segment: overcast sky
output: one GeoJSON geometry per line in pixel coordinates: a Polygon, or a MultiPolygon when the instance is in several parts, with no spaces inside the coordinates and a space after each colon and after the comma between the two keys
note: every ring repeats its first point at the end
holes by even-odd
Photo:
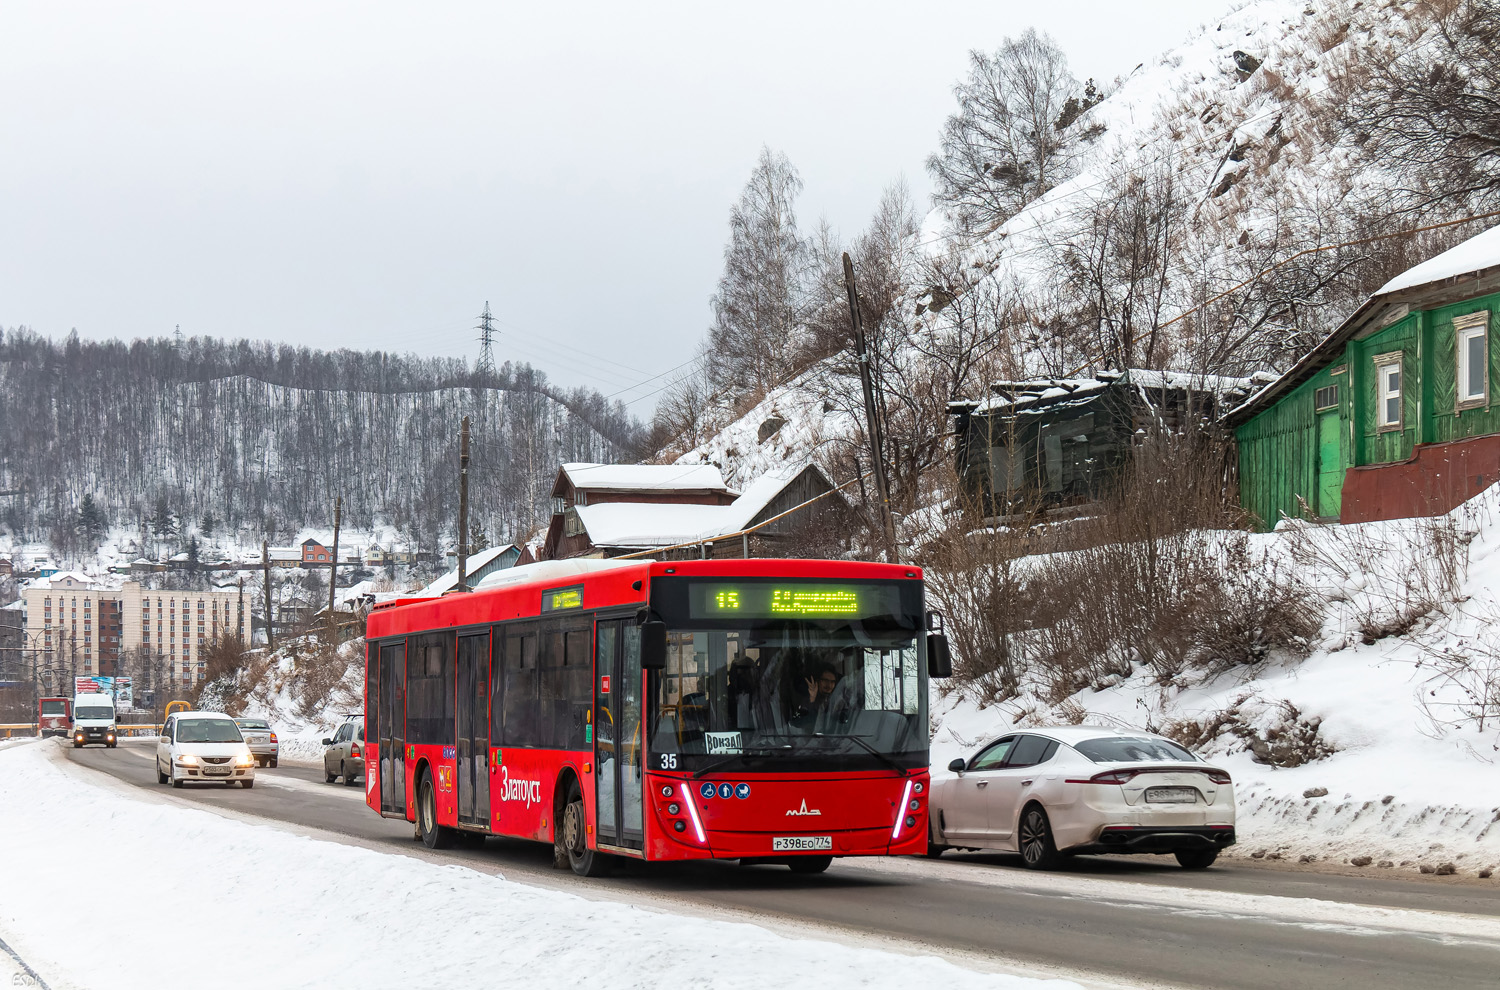
{"type": "Polygon", "coordinates": [[[690,359],[707,326],[731,208],[763,144],[787,153],[806,181],[798,216],[806,231],[823,215],[847,238],[863,227],[883,188],[903,176],[924,208],[931,190],[922,162],[934,150],[969,48],[990,49],[1031,25],[1056,37],[1079,78],[1113,79],[1179,42],[1219,4],[1202,0],[1086,0],[954,2],[553,3],[87,2],[7,0],[0,9],[0,326],[100,338],[195,334],[474,357],[476,316],[488,299],[498,320],[497,360],[531,361],[560,384],[599,387],[649,415],[656,374],[690,359]]]}

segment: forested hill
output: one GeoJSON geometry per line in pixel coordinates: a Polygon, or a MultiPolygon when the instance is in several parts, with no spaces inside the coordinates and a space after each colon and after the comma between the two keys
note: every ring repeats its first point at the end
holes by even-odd
{"type": "Polygon", "coordinates": [[[494,539],[520,535],[546,518],[549,488],[560,461],[630,458],[641,430],[622,406],[591,390],[560,390],[529,365],[505,363],[483,383],[463,360],[353,351],[329,352],[258,342],[197,338],[91,342],[71,336],[62,344],[21,329],[0,332],[0,489],[23,493],[6,499],[1,522],[19,539],[49,540],[64,549],[75,541],[81,501],[90,494],[112,524],[160,530],[164,508],[181,534],[200,527],[206,516],[214,528],[285,540],[301,525],[328,525],[335,496],[344,496],[344,524],[361,528],[384,521],[419,546],[434,549],[452,529],[456,505],[457,439],[462,416],[473,418],[472,518],[494,539]]]}

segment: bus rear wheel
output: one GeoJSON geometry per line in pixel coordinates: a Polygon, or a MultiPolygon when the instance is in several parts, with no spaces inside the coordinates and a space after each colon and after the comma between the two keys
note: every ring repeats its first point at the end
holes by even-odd
{"type": "Polygon", "coordinates": [[[555,843],[566,857],[568,864],[576,875],[587,877],[598,877],[607,873],[610,865],[608,856],[588,847],[585,809],[580,791],[575,783],[570,786],[567,803],[564,809],[560,826],[555,831],[555,843]]]}
{"type": "Polygon", "coordinates": [[[417,810],[418,828],[422,842],[429,849],[447,849],[452,843],[452,829],[438,824],[435,793],[431,772],[423,774],[417,810]]]}

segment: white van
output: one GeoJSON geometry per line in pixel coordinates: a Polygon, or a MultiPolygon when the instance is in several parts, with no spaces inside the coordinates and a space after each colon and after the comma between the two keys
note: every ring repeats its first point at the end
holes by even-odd
{"type": "Polygon", "coordinates": [[[75,748],[92,743],[100,743],[112,748],[117,744],[116,714],[113,700],[109,695],[98,693],[85,693],[74,696],[72,711],[73,718],[72,739],[75,748]]]}

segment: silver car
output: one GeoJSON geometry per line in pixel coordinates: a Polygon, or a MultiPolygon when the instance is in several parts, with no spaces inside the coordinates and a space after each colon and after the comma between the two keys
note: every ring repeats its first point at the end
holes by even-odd
{"type": "Polygon", "coordinates": [[[238,718],[234,720],[241,730],[246,743],[260,766],[276,767],[278,763],[279,749],[278,737],[266,720],[253,718],[238,718]]]}
{"type": "Polygon", "coordinates": [[[326,782],[333,783],[342,775],[345,786],[354,786],[364,772],[364,717],[350,717],[343,722],[333,737],[321,740],[326,748],[323,756],[326,782]]]}

